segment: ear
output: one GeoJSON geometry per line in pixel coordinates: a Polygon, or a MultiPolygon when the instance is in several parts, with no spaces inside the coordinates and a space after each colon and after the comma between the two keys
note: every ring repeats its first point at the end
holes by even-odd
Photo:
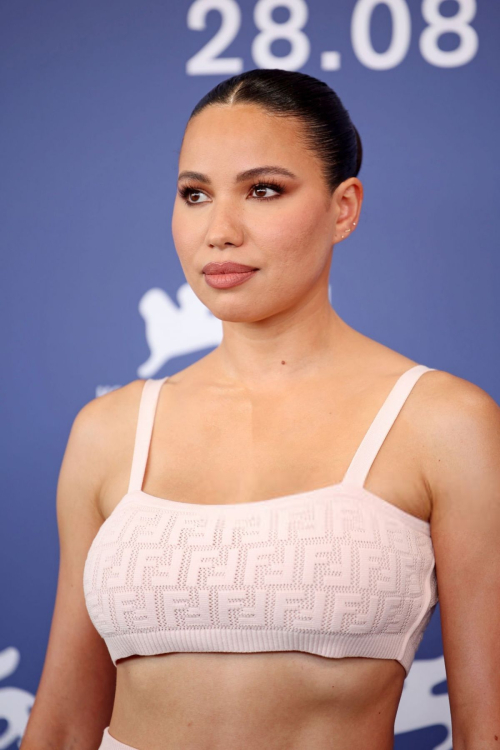
{"type": "Polygon", "coordinates": [[[358,224],[361,207],[363,199],[363,188],[362,184],[358,178],[353,177],[345,181],[338,186],[334,194],[334,199],[337,205],[336,208],[338,212],[333,241],[335,243],[339,242],[354,231],[358,224]]]}

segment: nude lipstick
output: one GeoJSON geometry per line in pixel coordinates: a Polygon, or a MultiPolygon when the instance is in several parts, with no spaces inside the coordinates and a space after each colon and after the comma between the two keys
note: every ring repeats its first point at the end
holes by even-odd
{"type": "Polygon", "coordinates": [[[202,271],[209,286],[219,289],[224,289],[233,287],[242,284],[254,275],[260,269],[235,262],[226,261],[221,263],[210,262],[203,267],[202,271]]]}

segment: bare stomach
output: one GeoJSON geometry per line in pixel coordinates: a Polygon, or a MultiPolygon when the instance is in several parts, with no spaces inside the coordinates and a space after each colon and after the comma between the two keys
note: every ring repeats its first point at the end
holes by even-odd
{"type": "Polygon", "coordinates": [[[311,750],[367,750],[392,750],[395,718],[403,688],[405,672],[401,664],[393,660],[362,658],[333,659],[299,652],[273,652],[269,653],[179,653],[149,656],[130,657],[117,662],[116,696],[108,732],[118,740],[140,750],[311,750]]]}

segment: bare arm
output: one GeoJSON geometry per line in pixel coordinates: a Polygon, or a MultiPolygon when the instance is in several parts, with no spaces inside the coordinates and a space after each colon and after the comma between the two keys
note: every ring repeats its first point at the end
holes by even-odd
{"type": "Polygon", "coordinates": [[[59,572],[55,605],[42,675],[20,750],[95,750],[100,744],[103,730],[109,723],[114,702],[116,671],[103,640],[94,628],[87,611],[83,591],[83,571],[88,549],[104,520],[99,509],[99,490],[105,478],[112,432],[110,407],[115,395],[111,393],[95,399],[84,406],[74,420],[63,459],[58,480],[56,505],[60,552],[59,572]]]}
{"type": "Polygon", "coordinates": [[[445,663],[452,720],[454,750],[487,750],[500,746],[500,408],[486,392],[468,381],[448,375],[442,391],[433,398],[430,412],[431,438],[426,459],[428,477],[433,499],[431,532],[435,554],[445,663]]]}

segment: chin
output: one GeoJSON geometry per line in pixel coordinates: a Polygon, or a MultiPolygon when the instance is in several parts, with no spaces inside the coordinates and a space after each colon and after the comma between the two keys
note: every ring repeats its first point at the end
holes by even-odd
{"type": "Polygon", "coordinates": [[[215,309],[211,310],[214,316],[224,322],[251,323],[257,323],[281,314],[287,310],[292,304],[288,305],[278,306],[276,304],[271,307],[264,307],[253,303],[251,308],[241,306],[239,309],[235,306],[228,305],[226,309],[220,309],[224,306],[219,306],[219,309],[215,309]]]}
{"type": "Polygon", "coordinates": [[[263,319],[268,316],[263,315],[259,317],[254,311],[219,311],[211,310],[212,314],[217,318],[223,322],[253,323],[263,319]]]}

